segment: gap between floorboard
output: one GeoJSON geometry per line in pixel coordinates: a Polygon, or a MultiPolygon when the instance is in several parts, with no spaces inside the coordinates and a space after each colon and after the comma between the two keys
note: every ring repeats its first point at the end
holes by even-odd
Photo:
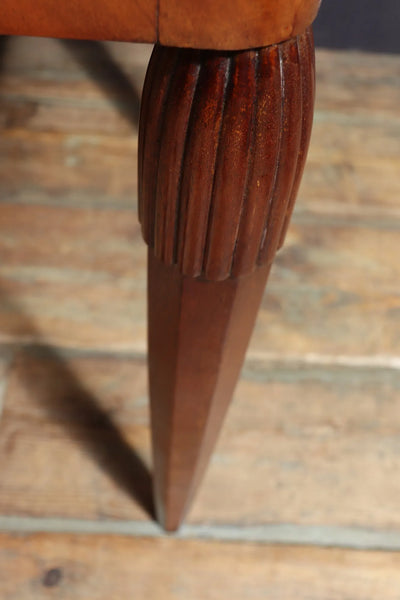
{"type": "Polygon", "coordinates": [[[391,531],[375,530],[364,528],[337,526],[321,526],[286,524],[252,525],[215,525],[211,524],[185,525],[177,534],[166,534],[156,523],[136,521],[115,521],[111,520],[97,521],[78,519],[52,518],[38,518],[15,516],[0,516],[0,532],[26,534],[35,533],[113,535],[122,535],[130,537],[144,537],[157,538],[173,536],[178,539],[199,539],[226,542],[236,542],[266,544],[278,544],[346,548],[360,550],[400,551],[400,531],[391,531]]]}
{"type": "MultiPolygon", "coordinates": [[[[378,370],[385,369],[396,371],[400,370],[400,356],[380,354],[370,356],[366,355],[338,355],[307,353],[302,354],[290,353],[285,354],[274,352],[260,352],[250,350],[247,354],[244,365],[244,371],[262,366],[266,369],[298,369],[304,367],[335,367],[369,369],[374,368],[378,370]]],[[[26,342],[20,341],[16,343],[12,341],[0,343],[0,353],[10,353],[10,358],[15,352],[22,351],[32,352],[36,356],[46,356],[53,352],[66,359],[83,358],[101,358],[131,360],[142,362],[147,360],[146,350],[139,348],[130,350],[120,349],[103,349],[98,347],[86,348],[37,344],[27,340],[26,342]]],[[[0,400],[2,391],[0,388],[0,400]]]]}

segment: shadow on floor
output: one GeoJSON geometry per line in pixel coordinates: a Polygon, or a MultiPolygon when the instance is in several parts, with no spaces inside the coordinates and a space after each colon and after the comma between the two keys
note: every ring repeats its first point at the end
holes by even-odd
{"type": "Polygon", "coordinates": [[[93,81],[97,83],[123,117],[125,118],[137,129],[139,124],[140,106],[141,99],[139,91],[136,89],[130,79],[125,75],[106,48],[101,42],[69,40],[63,40],[62,42],[65,47],[73,56],[77,62],[93,81]]]}
{"type": "Polygon", "coordinates": [[[1,71],[5,54],[8,41],[8,36],[4,36],[0,35],[0,71],[1,71]]]}
{"type": "MultiPolygon", "coordinates": [[[[46,410],[52,419],[63,424],[67,433],[76,443],[81,445],[85,451],[116,484],[127,493],[153,518],[152,489],[151,474],[134,448],[129,446],[107,412],[100,406],[90,391],[86,389],[69,366],[65,357],[56,349],[47,345],[23,310],[9,297],[0,291],[0,301],[18,321],[20,329],[26,333],[26,337],[36,340],[35,345],[22,348],[15,348],[17,354],[25,353],[46,358],[48,373],[40,372],[36,379],[32,372],[22,372],[23,384],[35,398],[46,410]]],[[[65,45],[91,77],[98,83],[124,116],[137,128],[139,120],[140,96],[128,78],[124,75],[103,45],[95,42],[65,41],[65,45]]],[[[0,70],[8,39],[4,36],[0,36],[0,70]]]]}
{"type": "Polygon", "coordinates": [[[41,342],[40,335],[29,320],[10,299],[0,294],[0,301],[14,315],[18,314],[18,321],[22,330],[32,339],[39,340],[36,344],[21,348],[17,346],[15,354],[19,356],[38,357],[46,358],[46,369],[21,369],[22,384],[35,398],[36,402],[45,408],[51,419],[63,425],[68,436],[82,446],[84,450],[109,477],[141,506],[150,517],[155,518],[152,500],[152,484],[151,475],[141,458],[125,440],[107,412],[99,405],[95,398],[78,379],[76,375],[68,365],[65,357],[55,349],[41,342]]]}

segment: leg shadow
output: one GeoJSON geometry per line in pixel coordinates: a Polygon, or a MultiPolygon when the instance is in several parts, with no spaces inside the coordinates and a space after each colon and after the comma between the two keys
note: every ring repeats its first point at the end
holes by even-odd
{"type": "Polygon", "coordinates": [[[152,482],[150,472],[137,452],[127,443],[107,412],[99,404],[92,394],[79,380],[68,364],[65,356],[55,349],[40,342],[40,335],[28,320],[9,299],[1,295],[1,300],[14,314],[18,313],[19,329],[31,339],[39,340],[39,343],[23,347],[15,347],[15,354],[23,359],[28,360],[30,365],[42,365],[35,368],[21,369],[22,384],[35,398],[36,402],[45,408],[51,418],[58,423],[62,423],[69,437],[82,446],[85,451],[116,484],[133,498],[147,513],[150,517],[155,518],[152,500],[152,482]]]}
{"type": "Polygon", "coordinates": [[[5,55],[8,42],[8,36],[0,35],[0,73],[1,71],[3,66],[4,60],[5,55]]]}
{"type": "Polygon", "coordinates": [[[121,70],[103,44],[99,42],[89,41],[63,40],[63,44],[81,66],[88,74],[103,90],[123,117],[125,118],[137,129],[139,124],[140,106],[141,99],[140,94],[131,81],[121,70]]]}
{"type": "MultiPolygon", "coordinates": [[[[11,297],[0,290],[0,301],[18,323],[18,330],[24,332],[24,337],[35,340],[36,344],[23,349],[16,347],[16,355],[26,354],[32,358],[40,356],[46,358],[46,368],[36,373],[22,369],[22,383],[55,421],[63,423],[70,438],[83,447],[85,451],[116,484],[127,493],[154,519],[151,475],[138,453],[126,441],[106,410],[99,406],[98,402],[91,392],[82,384],[69,366],[65,356],[45,343],[33,324],[11,297]]],[[[122,113],[136,128],[139,120],[140,96],[129,80],[119,69],[101,43],[66,41],[65,44],[77,59],[112,99],[122,113]]],[[[0,36],[0,69],[8,40],[7,36],[0,36]]]]}

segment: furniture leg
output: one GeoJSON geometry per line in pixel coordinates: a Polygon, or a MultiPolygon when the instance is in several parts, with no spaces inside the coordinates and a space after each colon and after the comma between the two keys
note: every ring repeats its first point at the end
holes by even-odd
{"type": "Polygon", "coordinates": [[[149,247],[149,369],[156,508],[159,520],[168,531],[176,529],[184,517],[203,474],[218,435],[238,377],[272,261],[285,236],[304,166],[311,129],[314,98],[314,55],[312,34],[309,28],[305,33],[284,43],[259,49],[234,52],[216,52],[155,46],[144,85],[139,140],[139,213],[144,237],[149,247]]]}

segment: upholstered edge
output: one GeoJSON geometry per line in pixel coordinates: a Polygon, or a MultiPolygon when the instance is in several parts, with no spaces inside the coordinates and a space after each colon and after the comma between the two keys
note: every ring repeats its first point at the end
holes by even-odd
{"type": "Polygon", "coordinates": [[[200,0],[196,3],[192,0],[160,0],[159,11],[159,40],[161,44],[182,47],[222,50],[238,50],[266,46],[285,41],[303,32],[315,20],[321,0],[200,0]]]}
{"type": "Polygon", "coordinates": [[[42,0],[1,0],[0,21],[0,35],[24,35],[69,38],[159,43],[171,46],[221,50],[237,50],[265,46],[284,41],[304,31],[314,21],[321,0],[127,0],[42,0]]]}

